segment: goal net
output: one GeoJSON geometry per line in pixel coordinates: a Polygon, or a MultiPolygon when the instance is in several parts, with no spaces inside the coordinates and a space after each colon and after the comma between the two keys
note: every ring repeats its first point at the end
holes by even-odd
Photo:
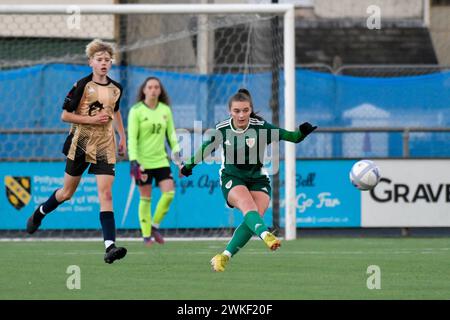
{"type": "MultiPolygon", "coordinates": [[[[295,121],[293,115],[285,117],[285,107],[293,110],[294,92],[294,50],[286,57],[286,43],[293,44],[293,7],[288,5],[173,5],[15,6],[1,5],[0,11],[0,115],[2,122],[0,129],[0,171],[5,185],[6,195],[0,203],[1,214],[0,227],[2,234],[22,235],[27,218],[38,204],[46,200],[55,189],[62,186],[64,171],[64,156],[60,151],[70,126],[60,120],[63,100],[73,83],[91,72],[84,52],[87,43],[96,38],[113,43],[117,51],[109,76],[124,87],[120,108],[126,129],[128,112],[136,100],[139,87],[148,76],[155,76],[159,78],[169,94],[175,124],[184,158],[198,149],[205,138],[203,133],[218,122],[229,118],[228,99],[240,88],[247,88],[252,94],[255,110],[268,121],[293,130],[295,121]],[[291,15],[292,30],[286,34],[286,13],[291,15]]],[[[220,160],[198,167],[192,177],[179,179],[177,166],[171,164],[176,186],[175,199],[161,225],[165,236],[230,236],[232,231],[242,220],[242,213],[226,207],[219,184],[220,160]]],[[[72,198],[47,217],[37,236],[85,236],[99,235],[100,226],[98,216],[99,205],[94,175],[84,174],[78,190],[72,198]]],[[[138,207],[139,196],[137,190],[131,194],[128,157],[122,157],[117,164],[113,193],[116,222],[119,236],[139,236],[138,207]]],[[[275,173],[274,199],[264,219],[269,226],[285,228],[286,202],[288,213],[294,189],[293,182],[295,175],[293,148],[281,145],[282,159],[287,159],[275,173]],[[288,195],[280,187],[279,178],[288,195]],[[279,209],[280,190],[282,199],[279,209]]],[[[152,194],[152,214],[155,210],[160,193],[155,187],[152,194]]],[[[295,238],[295,219],[291,220],[288,238],[295,238]]]]}

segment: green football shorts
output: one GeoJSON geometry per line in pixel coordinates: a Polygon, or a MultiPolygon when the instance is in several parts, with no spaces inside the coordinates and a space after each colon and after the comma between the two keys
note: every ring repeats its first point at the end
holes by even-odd
{"type": "Polygon", "coordinates": [[[267,176],[262,175],[258,178],[248,179],[242,179],[242,178],[226,174],[227,173],[222,173],[221,178],[221,186],[222,192],[227,204],[230,208],[234,208],[228,201],[228,195],[231,189],[236,186],[241,185],[246,186],[249,191],[261,191],[267,194],[271,199],[271,190],[270,181],[267,176]]]}

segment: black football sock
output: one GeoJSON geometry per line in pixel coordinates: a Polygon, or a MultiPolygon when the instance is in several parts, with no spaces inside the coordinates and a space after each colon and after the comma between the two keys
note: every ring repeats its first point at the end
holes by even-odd
{"type": "Polygon", "coordinates": [[[56,209],[59,205],[63,203],[64,202],[58,202],[56,198],[56,193],[58,189],[53,192],[53,193],[47,200],[47,201],[42,204],[40,210],[41,215],[43,213],[44,215],[49,213],[56,209]]]}

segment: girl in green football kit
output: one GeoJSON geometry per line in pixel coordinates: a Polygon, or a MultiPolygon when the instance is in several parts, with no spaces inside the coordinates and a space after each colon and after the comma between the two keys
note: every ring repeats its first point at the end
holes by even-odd
{"type": "Polygon", "coordinates": [[[238,208],[244,215],[244,220],[236,229],[230,241],[223,252],[214,256],[210,261],[214,271],[224,271],[226,265],[232,256],[236,254],[240,248],[244,247],[254,234],[260,237],[271,250],[276,250],[281,246],[281,242],[269,231],[262,218],[269,205],[271,194],[270,178],[263,168],[263,157],[267,145],[277,140],[283,140],[298,143],[318,127],[306,122],[300,125],[298,131],[288,131],[277,127],[269,123],[254,113],[252,99],[247,89],[241,89],[229,99],[229,105],[230,118],[218,123],[214,134],[181,169],[181,175],[190,176],[195,165],[207,157],[216,148],[222,144],[222,165],[219,172],[222,191],[226,202],[229,206],[238,208]]]}
{"type": "Polygon", "coordinates": [[[169,159],[165,147],[165,142],[167,137],[173,154],[178,154],[180,149],[178,143],[168,95],[160,80],[155,77],[148,77],[139,88],[137,103],[131,107],[128,117],[128,148],[130,164],[130,173],[138,186],[140,197],[138,213],[142,236],[146,245],[151,245],[154,240],[163,245],[164,240],[159,230],[160,223],[168,211],[174,197],[174,183],[170,167],[169,159]],[[151,207],[152,184],[153,178],[160,189],[162,194],[157,204],[155,214],[152,222],[151,207]]]}

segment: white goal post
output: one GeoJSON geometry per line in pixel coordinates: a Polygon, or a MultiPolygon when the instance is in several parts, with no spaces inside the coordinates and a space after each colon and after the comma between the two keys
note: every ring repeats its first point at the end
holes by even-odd
{"type": "MultiPolygon", "coordinates": [[[[284,84],[285,118],[284,129],[291,130],[296,130],[295,110],[295,13],[293,4],[198,4],[140,5],[127,4],[109,5],[75,5],[0,5],[0,15],[19,14],[72,14],[75,6],[80,14],[196,14],[236,14],[240,13],[259,14],[283,14],[284,32],[283,36],[284,52],[283,56],[284,74],[284,84]]],[[[286,143],[285,148],[285,240],[291,240],[296,238],[296,208],[295,204],[296,192],[296,166],[295,145],[291,143],[286,143]]]]}

